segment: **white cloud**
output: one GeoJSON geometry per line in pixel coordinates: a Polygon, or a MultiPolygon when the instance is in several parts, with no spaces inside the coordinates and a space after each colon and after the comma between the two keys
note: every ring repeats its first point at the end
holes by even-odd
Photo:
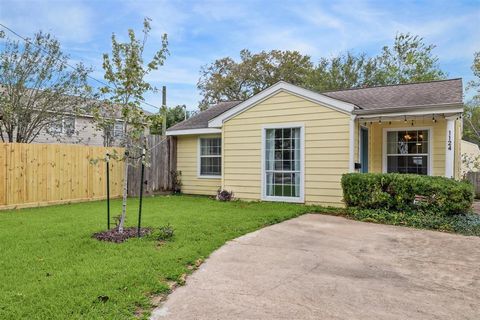
{"type": "Polygon", "coordinates": [[[68,42],[83,43],[89,41],[94,33],[95,21],[94,15],[90,8],[80,3],[63,1],[58,1],[53,4],[45,1],[28,1],[24,0],[16,1],[2,0],[2,10],[0,10],[0,21],[17,32],[24,36],[32,36],[32,34],[40,30],[52,33],[63,42],[68,42]]]}

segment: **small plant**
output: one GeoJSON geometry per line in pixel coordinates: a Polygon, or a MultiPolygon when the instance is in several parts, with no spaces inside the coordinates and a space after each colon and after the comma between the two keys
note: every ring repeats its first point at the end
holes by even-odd
{"type": "Polygon", "coordinates": [[[170,224],[166,224],[168,225],[160,226],[158,230],[159,230],[157,238],[160,241],[167,241],[174,237],[174,229],[170,224]]]}
{"type": "Polygon", "coordinates": [[[121,219],[121,215],[119,215],[112,217],[112,218],[115,225],[115,229],[119,229],[118,228],[120,224],[121,219]]]}
{"type": "Polygon", "coordinates": [[[172,187],[172,193],[175,194],[180,194],[182,185],[183,185],[181,180],[182,172],[177,170],[173,170],[171,171],[172,187]]]}
{"type": "Polygon", "coordinates": [[[217,194],[216,199],[220,201],[231,201],[234,199],[234,195],[233,191],[221,190],[219,189],[217,192],[217,194]]]}

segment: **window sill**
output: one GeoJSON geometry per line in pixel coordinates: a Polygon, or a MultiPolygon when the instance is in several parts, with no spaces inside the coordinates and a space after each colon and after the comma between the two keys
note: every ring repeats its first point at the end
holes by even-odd
{"type": "Polygon", "coordinates": [[[200,179],[220,179],[223,177],[220,175],[216,175],[212,176],[206,175],[198,175],[197,177],[200,179]]]}
{"type": "Polygon", "coordinates": [[[271,196],[263,196],[261,200],[264,201],[280,202],[297,203],[303,203],[305,202],[303,198],[301,197],[289,197],[271,196]]]}

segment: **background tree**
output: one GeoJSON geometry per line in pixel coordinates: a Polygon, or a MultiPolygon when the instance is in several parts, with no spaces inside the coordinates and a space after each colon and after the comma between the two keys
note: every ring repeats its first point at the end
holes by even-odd
{"type": "MultiPolygon", "coordinates": [[[[186,105],[178,105],[167,109],[167,129],[171,127],[176,124],[185,120],[185,118],[189,118],[195,114],[195,112],[190,110],[186,110],[186,105]]],[[[161,134],[162,132],[163,114],[155,114],[150,116],[150,134],[161,134]]]]}
{"type": "Polygon", "coordinates": [[[429,81],[443,79],[447,76],[440,68],[438,62],[438,57],[432,53],[436,46],[432,44],[427,45],[422,37],[408,33],[405,34],[401,33],[396,35],[393,46],[384,46],[380,55],[376,59],[376,69],[373,84],[378,85],[398,84],[412,82],[429,81]]]}
{"type": "Polygon", "coordinates": [[[305,86],[313,90],[320,91],[339,90],[347,88],[362,87],[368,86],[376,84],[375,78],[377,71],[376,59],[368,58],[364,53],[356,55],[350,51],[330,58],[321,58],[319,62],[305,80],[305,86]]]}
{"type": "MultiPolygon", "coordinates": [[[[87,83],[87,77],[90,70],[80,63],[72,67],[68,66],[69,56],[62,52],[59,41],[54,38],[49,34],[38,32],[33,37],[21,42],[7,38],[3,41],[0,58],[0,136],[3,142],[31,143],[42,131],[58,138],[58,130],[47,130],[53,126],[59,124],[65,116],[78,114],[83,112],[91,90],[87,83]]],[[[0,37],[4,38],[3,32],[0,37]]],[[[69,132],[73,134],[79,132],[69,132]]]]}
{"type": "MultiPolygon", "coordinates": [[[[167,44],[167,34],[162,35],[161,48],[156,52],[151,60],[145,65],[143,57],[145,46],[151,27],[149,18],[144,18],[142,37],[138,39],[133,29],[128,29],[128,42],[119,42],[115,34],[112,35],[112,54],[103,54],[103,68],[105,72],[104,78],[108,81],[108,86],[102,87],[101,92],[109,97],[106,103],[120,108],[120,115],[123,122],[123,145],[126,151],[124,159],[126,164],[124,177],[122,211],[118,231],[122,233],[126,214],[127,196],[127,182],[128,168],[131,163],[129,157],[138,152],[143,146],[142,137],[148,126],[148,117],[140,106],[145,94],[150,91],[155,91],[154,87],[145,81],[145,77],[151,72],[158,69],[164,62],[168,53],[167,44]]],[[[95,113],[97,122],[110,121],[111,117],[105,117],[105,113],[110,111],[103,108],[95,113]]],[[[101,103],[100,107],[105,106],[101,103]]]]}
{"type": "Polygon", "coordinates": [[[244,100],[281,80],[300,85],[303,84],[306,77],[312,70],[313,66],[309,56],[303,55],[296,51],[287,51],[273,50],[268,52],[262,51],[253,55],[249,50],[244,49],[240,53],[240,62],[235,62],[232,58],[228,57],[217,60],[201,69],[201,75],[197,85],[203,96],[200,106],[201,111],[205,109],[210,105],[215,104],[221,101],[232,100],[244,100]]]}
{"type": "Polygon", "coordinates": [[[480,51],[474,52],[474,59],[471,68],[475,78],[467,84],[466,89],[468,91],[473,90],[473,97],[466,103],[465,108],[463,120],[464,127],[463,130],[463,138],[468,141],[473,142],[480,145],[480,51]]]}
{"type": "Polygon", "coordinates": [[[281,80],[318,91],[337,90],[378,85],[395,84],[442,79],[446,76],[438,65],[438,59],[433,53],[435,46],[425,44],[423,38],[406,34],[397,34],[392,46],[384,46],[380,55],[371,57],[364,53],[356,54],[349,51],[330,58],[321,58],[317,64],[313,65],[310,57],[295,51],[280,51],[276,50],[254,54],[247,50],[241,50],[239,63],[231,58],[227,57],[217,60],[201,69],[201,75],[197,85],[203,96],[200,106],[200,110],[221,101],[232,100],[244,100],[281,80]]]}

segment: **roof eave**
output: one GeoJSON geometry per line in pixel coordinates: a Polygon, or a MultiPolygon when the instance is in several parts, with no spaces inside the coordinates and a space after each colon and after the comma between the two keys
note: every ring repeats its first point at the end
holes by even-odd
{"type": "Polygon", "coordinates": [[[171,130],[167,130],[166,133],[167,136],[171,136],[190,135],[213,134],[216,134],[221,133],[221,129],[213,128],[196,128],[194,129],[189,129],[171,130]]]}
{"type": "Polygon", "coordinates": [[[364,110],[356,109],[352,113],[360,117],[377,117],[381,115],[393,116],[396,115],[420,115],[444,113],[452,113],[463,112],[464,108],[463,103],[446,103],[444,104],[439,104],[423,105],[403,107],[386,108],[376,109],[364,110]]]}

